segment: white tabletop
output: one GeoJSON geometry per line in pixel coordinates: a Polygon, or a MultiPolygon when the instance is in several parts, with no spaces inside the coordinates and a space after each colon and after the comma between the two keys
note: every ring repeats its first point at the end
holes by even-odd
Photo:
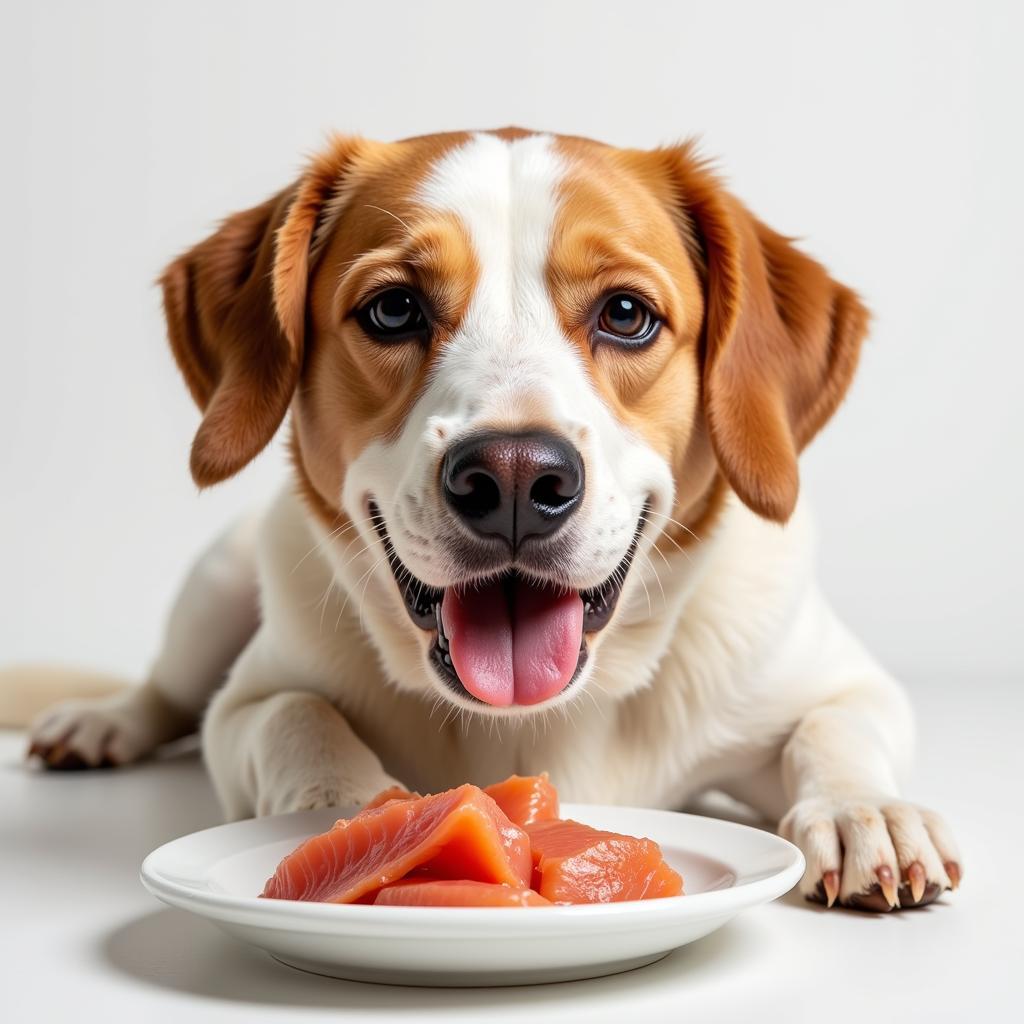
{"type": "Polygon", "coordinates": [[[722,930],[650,967],[607,979],[516,989],[439,990],[384,987],[333,980],[296,972],[218,932],[211,924],[162,906],[142,889],[136,871],[145,853],[170,838],[219,822],[218,810],[198,759],[191,752],[128,769],[80,774],[45,774],[24,768],[22,735],[0,732],[0,1015],[5,1021],[92,1020],[153,1022],[371,1020],[432,1019],[476,1021],[654,1021],[813,1020],[817,1022],[1022,1019],[1024,1002],[1011,985],[1024,968],[1020,930],[1015,924],[1022,843],[1021,806],[1024,688],[1012,680],[1002,684],[919,684],[913,691],[922,727],[913,797],[943,810],[957,831],[965,857],[963,889],[926,909],[883,917],[817,909],[793,895],[743,915],[722,930]]]}

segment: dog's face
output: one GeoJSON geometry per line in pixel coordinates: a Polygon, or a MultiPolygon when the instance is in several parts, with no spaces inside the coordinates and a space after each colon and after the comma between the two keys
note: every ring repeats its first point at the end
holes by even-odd
{"type": "MultiPolygon", "coordinates": [[[[391,660],[398,685],[433,690],[461,708],[516,716],[569,701],[584,689],[612,624],[651,611],[643,596],[655,583],[652,546],[681,545],[694,525],[710,519],[727,484],[758,513],[782,522],[797,499],[796,454],[835,409],[852,375],[866,317],[855,296],[746,212],[686,148],[628,152],[583,140],[513,131],[433,136],[388,145],[339,139],[289,191],[226,222],[219,232],[170,266],[163,279],[172,346],[205,417],[193,449],[193,473],[202,485],[233,474],[267,443],[291,405],[297,472],[313,512],[328,530],[336,571],[350,593],[370,587],[394,605],[407,641],[416,644],[418,672],[391,660]]],[[[617,679],[602,683],[622,694],[643,680],[617,679]]]]}

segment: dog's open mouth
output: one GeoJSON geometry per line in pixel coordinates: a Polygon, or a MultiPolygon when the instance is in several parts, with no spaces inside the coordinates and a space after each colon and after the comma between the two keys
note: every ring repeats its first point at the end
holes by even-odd
{"type": "Polygon", "coordinates": [[[539,583],[511,569],[497,578],[444,588],[432,587],[417,579],[397,556],[378,507],[371,500],[369,510],[410,618],[419,628],[436,633],[429,657],[442,680],[456,692],[496,707],[540,704],[563,692],[575,680],[587,659],[587,634],[597,633],[611,620],[635,553],[645,518],[641,515],[630,548],[612,574],[600,586],[579,591],[539,583]]]}

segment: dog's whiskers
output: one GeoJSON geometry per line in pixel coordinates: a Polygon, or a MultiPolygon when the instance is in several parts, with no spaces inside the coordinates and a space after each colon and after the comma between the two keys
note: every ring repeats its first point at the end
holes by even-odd
{"type": "Polygon", "coordinates": [[[653,550],[661,557],[667,568],[671,571],[672,567],[664,553],[660,549],[656,544],[651,544],[651,550],[653,550]]]}
{"type": "Polygon", "coordinates": [[[365,207],[376,210],[392,218],[407,230],[412,235],[412,229],[404,220],[392,212],[378,206],[371,204],[364,204],[365,207]]]}
{"type": "Polygon", "coordinates": [[[605,721],[605,717],[604,710],[597,698],[589,686],[584,688],[582,692],[589,698],[602,722],[605,721]]]}
{"type": "MultiPolygon", "coordinates": [[[[667,599],[662,582],[655,566],[646,552],[641,552],[646,563],[649,567],[657,582],[661,593],[662,603],[663,607],[667,606],[667,599]]],[[[650,597],[648,593],[648,602],[650,606],[650,597]]],[[[642,575],[639,579],[643,580],[642,575]]]]}
{"type": "Polygon", "coordinates": [[[364,575],[365,581],[363,584],[359,600],[359,623],[361,633],[366,634],[364,615],[366,592],[373,574],[380,565],[389,558],[386,552],[382,557],[378,559],[364,575]]]}
{"type": "MultiPolygon", "coordinates": [[[[374,542],[365,543],[365,544],[342,564],[341,571],[345,570],[354,562],[374,547],[374,542]]],[[[360,537],[350,542],[345,549],[345,553],[348,554],[348,547],[355,543],[360,537]]]]}
{"type": "MultiPolygon", "coordinates": [[[[671,543],[687,561],[692,562],[692,558],[689,553],[680,545],[676,539],[663,530],[659,536],[663,537],[671,543]]],[[[645,518],[646,513],[641,516],[645,522],[650,522],[645,518]]],[[[664,554],[659,551],[664,559],[664,554]]]]}
{"type": "Polygon", "coordinates": [[[699,543],[703,540],[687,525],[672,517],[647,507],[644,513],[657,516],[678,527],[691,536],[699,543]]]}
{"type": "Polygon", "coordinates": [[[343,535],[355,526],[354,521],[347,524],[343,523],[321,540],[316,543],[297,561],[290,574],[294,574],[303,563],[312,555],[332,540],[343,535]]]}
{"type": "MultiPolygon", "coordinates": [[[[346,594],[346,598],[339,611],[335,626],[335,632],[336,632],[353,593],[365,579],[368,583],[372,573],[388,558],[386,552],[370,566],[356,582],[351,590],[346,594]]],[[[365,587],[364,591],[360,598],[360,627],[363,628],[361,603],[365,595],[365,587]]]]}
{"type": "Polygon", "coordinates": [[[318,603],[320,608],[320,614],[318,632],[322,634],[326,611],[332,592],[336,585],[336,578],[332,575],[329,580],[327,587],[322,597],[318,603]]]}
{"type": "MultiPolygon", "coordinates": [[[[352,530],[362,525],[372,525],[374,517],[363,517],[350,520],[347,524],[343,523],[332,531],[325,537],[319,541],[302,556],[291,570],[290,574],[294,574],[303,563],[315,553],[321,550],[331,541],[339,539],[352,530]]],[[[352,538],[346,544],[346,551],[349,546],[358,538],[352,538]]]]}

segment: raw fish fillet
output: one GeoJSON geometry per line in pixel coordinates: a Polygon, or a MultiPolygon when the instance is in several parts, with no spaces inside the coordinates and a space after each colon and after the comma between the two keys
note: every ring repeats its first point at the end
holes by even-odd
{"type": "Polygon", "coordinates": [[[682,876],[671,867],[666,861],[662,860],[655,872],[648,889],[643,898],[648,899],[684,895],[684,885],[682,876]]]}
{"type": "MultiPolygon", "coordinates": [[[[559,807],[558,795],[547,774],[544,772],[536,776],[524,776],[513,775],[500,782],[484,788],[484,792],[493,799],[512,822],[522,827],[533,822],[557,818],[559,807]]],[[[399,786],[392,786],[373,797],[362,809],[366,810],[381,806],[391,800],[409,800],[419,798],[419,794],[410,792],[399,786]]]]}
{"type": "Polygon", "coordinates": [[[572,820],[553,820],[527,825],[533,855],[534,871],[532,888],[553,903],[602,903],[680,895],[682,891],[682,878],[664,862],[659,845],[651,840],[602,831],[572,820]]]}
{"type": "Polygon", "coordinates": [[[558,818],[559,804],[557,792],[545,772],[539,775],[524,777],[513,775],[501,782],[485,787],[484,792],[494,800],[510,820],[521,827],[540,821],[558,818]]]}
{"type": "Polygon", "coordinates": [[[303,843],[281,862],[261,895],[270,898],[349,903],[423,866],[435,877],[528,886],[532,872],[529,842],[524,832],[510,822],[493,801],[476,786],[466,785],[436,795],[410,800],[391,800],[380,806],[362,811],[352,819],[340,819],[330,830],[303,843]]]}
{"type": "Polygon", "coordinates": [[[518,907],[547,906],[551,903],[529,888],[473,881],[455,880],[407,879],[382,888],[378,893],[374,902],[378,905],[403,906],[462,907],[518,907]]]}
{"type": "Polygon", "coordinates": [[[410,792],[398,785],[387,788],[376,795],[360,809],[363,811],[370,810],[383,805],[392,800],[410,800],[419,798],[419,794],[410,792]]]}

